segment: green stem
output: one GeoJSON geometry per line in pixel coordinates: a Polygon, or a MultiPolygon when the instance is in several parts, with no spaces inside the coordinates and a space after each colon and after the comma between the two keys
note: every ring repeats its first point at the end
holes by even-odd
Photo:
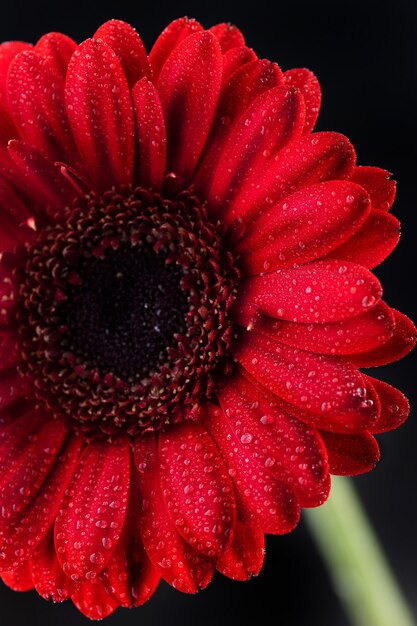
{"type": "Polygon", "coordinates": [[[362,506],[350,479],[333,476],[331,495],[327,503],[321,507],[303,511],[305,519],[331,574],[336,590],[353,625],[358,626],[416,626],[413,616],[395,579],[362,506]]]}

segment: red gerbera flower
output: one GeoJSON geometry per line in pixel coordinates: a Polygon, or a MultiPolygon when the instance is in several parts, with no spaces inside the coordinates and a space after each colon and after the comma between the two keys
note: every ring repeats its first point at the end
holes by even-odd
{"type": "Polygon", "coordinates": [[[0,576],[17,591],[35,587],[42,596],[58,601],[68,598],[89,618],[105,617],[118,606],[139,606],[151,596],[161,576],[179,590],[192,593],[208,584],[215,569],[232,578],[245,579],[259,572],[263,558],[263,533],[286,533],[296,525],[301,507],[319,506],[329,494],[330,474],[357,474],[371,469],[380,454],[373,435],[399,426],[409,411],[401,392],[357,370],[399,359],[413,347],[415,330],[410,320],[381,301],[381,286],[371,271],[397,245],[399,224],[389,212],[396,186],[383,169],[356,166],[354,149],[344,136],[331,132],[311,133],[319,110],[320,90],[315,76],[305,68],[282,72],[275,63],[258,59],[236,28],[221,24],[205,31],[195,20],[180,19],[167,26],[148,56],[136,32],[124,22],[110,21],[79,46],[63,34],[47,33],[34,47],[13,41],[0,47],[0,163],[1,257],[0,486],[0,576]]]}

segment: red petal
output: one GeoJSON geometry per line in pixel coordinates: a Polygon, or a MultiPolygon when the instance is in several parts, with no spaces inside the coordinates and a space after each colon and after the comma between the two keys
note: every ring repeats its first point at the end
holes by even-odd
{"type": "Polygon", "coordinates": [[[279,480],[293,488],[302,507],[317,506],[323,503],[327,497],[330,485],[325,449],[316,430],[282,411],[280,406],[274,404],[274,397],[263,388],[253,385],[244,376],[234,375],[227,383],[218,395],[221,406],[233,429],[235,438],[244,444],[245,450],[251,454],[253,464],[259,464],[279,480]]]}
{"type": "Polygon", "coordinates": [[[245,43],[243,35],[237,27],[229,23],[219,23],[209,29],[209,31],[213,33],[218,41],[221,47],[223,53],[224,53],[231,49],[239,46],[243,46],[245,43]]]}
{"type": "Polygon", "coordinates": [[[31,570],[29,561],[27,561],[15,569],[8,572],[3,572],[1,575],[3,582],[9,587],[15,591],[23,592],[32,589],[34,586],[34,582],[32,579],[31,570]]]}
{"type": "Polygon", "coordinates": [[[21,359],[21,350],[16,337],[9,333],[0,333],[0,343],[1,365],[1,370],[2,372],[12,366],[15,366],[21,359]]]}
{"type": "Polygon", "coordinates": [[[400,359],[409,353],[415,345],[417,338],[417,329],[411,320],[403,314],[393,309],[392,308],[395,318],[395,326],[392,337],[388,341],[382,345],[366,352],[355,354],[351,356],[357,367],[373,367],[387,364],[400,359]]]}
{"type": "Polygon", "coordinates": [[[186,17],[172,21],[159,36],[153,46],[149,56],[149,61],[151,65],[155,79],[157,79],[167,59],[177,46],[187,37],[198,32],[202,32],[204,28],[194,19],[190,19],[186,17]]]}
{"type": "Polygon", "coordinates": [[[68,68],[66,84],[66,94],[67,112],[77,146],[83,158],[89,175],[100,190],[106,190],[113,186],[131,182],[134,156],[134,120],[130,93],[125,74],[118,58],[111,48],[103,42],[90,39],[82,43],[72,57],[68,68]]]}
{"type": "Polygon", "coordinates": [[[315,75],[310,70],[303,68],[296,68],[284,72],[284,84],[288,86],[297,88],[302,92],[306,107],[306,112],[304,133],[308,133],[313,129],[319,113],[321,101],[321,92],[320,85],[315,75]]]}
{"type": "Polygon", "coordinates": [[[1,530],[3,548],[1,554],[0,567],[6,569],[14,568],[18,566],[30,557],[52,524],[57,514],[63,496],[78,460],[79,453],[82,442],[80,438],[73,436],[68,436],[57,456],[57,461],[36,495],[24,509],[17,509],[1,530]]]}
{"type": "Polygon", "coordinates": [[[372,428],[372,432],[377,434],[390,431],[400,426],[405,421],[409,414],[410,408],[408,400],[399,390],[384,382],[369,376],[365,374],[365,380],[372,385],[379,398],[381,406],[380,416],[372,428]]]}
{"type": "Polygon", "coordinates": [[[252,274],[288,267],[314,260],[321,257],[338,246],[360,228],[366,219],[370,209],[369,197],[362,187],[346,181],[328,181],[307,187],[291,195],[283,202],[261,215],[238,245],[236,251],[242,254],[242,266],[247,273],[252,274]]]}
{"type": "Polygon", "coordinates": [[[388,211],[394,201],[396,192],[396,182],[390,179],[391,174],[384,169],[368,166],[356,166],[352,175],[351,180],[359,184],[365,188],[370,195],[373,208],[384,211],[388,211]]]}
{"type": "Polygon", "coordinates": [[[378,210],[372,210],[368,218],[360,229],[348,240],[329,254],[327,258],[333,258],[344,259],[364,266],[371,269],[381,263],[392,251],[396,246],[399,240],[400,234],[400,224],[396,218],[391,214],[378,210]]]}
{"type": "Polygon", "coordinates": [[[369,432],[365,431],[361,433],[352,435],[345,435],[321,431],[321,435],[327,449],[329,461],[329,465],[331,473],[337,475],[345,475],[352,476],[365,473],[373,469],[379,459],[380,455],[378,444],[369,432]]]}
{"type": "Polygon", "coordinates": [[[143,79],[134,86],[132,93],[136,123],[136,170],[135,181],[145,188],[150,187],[158,190],[162,182],[165,170],[166,146],[166,136],[165,125],[162,108],[157,91],[150,81],[143,79]]]}
{"type": "Polygon", "coordinates": [[[253,50],[244,46],[240,47],[232,48],[224,54],[223,61],[222,84],[224,85],[237,70],[244,65],[257,59],[256,55],[253,50]]]}
{"type": "Polygon", "coordinates": [[[369,311],[350,319],[326,324],[303,324],[283,321],[270,318],[261,318],[256,325],[256,330],[274,338],[280,342],[312,352],[324,354],[350,354],[372,349],[387,341],[392,336],[395,323],[393,314],[390,308],[384,302],[379,302],[369,311]]]}
{"type": "Polygon", "coordinates": [[[198,551],[213,557],[221,553],[228,542],[235,520],[235,505],[233,495],[233,488],[225,466],[214,443],[208,434],[200,424],[188,424],[160,434],[159,449],[161,484],[170,514],[183,538],[198,551]]]}
{"type": "Polygon", "coordinates": [[[259,311],[269,316],[295,322],[310,323],[323,323],[349,319],[370,309],[380,300],[382,289],[376,277],[363,267],[346,262],[342,263],[332,260],[327,261],[319,261],[295,268],[281,270],[249,278],[242,282],[239,295],[235,307],[237,320],[243,325],[250,325],[259,311]]]}
{"type": "Polygon", "coordinates": [[[0,179],[0,208],[2,228],[0,232],[0,249],[2,252],[7,251],[13,251],[17,244],[33,240],[34,234],[33,230],[27,227],[25,223],[30,216],[24,204],[9,184],[4,180],[0,179]]]}
{"type": "Polygon", "coordinates": [[[212,122],[220,90],[222,67],[222,58],[220,48],[214,36],[207,32],[193,34],[187,38],[172,52],[162,70],[157,83],[166,122],[168,146],[168,170],[188,180],[192,173],[203,148],[212,122]]]}
{"type": "Polygon", "coordinates": [[[262,466],[252,463],[243,443],[235,437],[230,423],[220,409],[212,405],[208,409],[206,424],[211,435],[222,453],[232,478],[236,496],[238,517],[243,522],[256,527],[265,532],[276,534],[286,533],[293,529],[299,520],[299,508],[298,501],[291,487],[280,481],[262,466]]]}
{"type": "Polygon", "coordinates": [[[140,38],[135,29],[125,22],[120,20],[113,19],[103,24],[96,32],[93,37],[97,40],[99,39],[111,47],[119,59],[127,79],[129,86],[132,88],[135,83],[144,77],[151,80],[152,73],[145,48],[140,38]]]}
{"type": "Polygon", "coordinates": [[[217,108],[210,134],[196,173],[194,181],[202,195],[206,196],[210,186],[212,175],[224,146],[227,137],[233,128],[233,124],[261,94],[272,88],[282,85],[282,73],[277,65],[265,60],[257,60],[246,64],[234,73],[226,84],[222,87],[217,108]]]}
{"type": "Polygon", "coordinates": [[[237,521],[234,537],[232,543],[228,545],[222,555],[220,556],[216,567],[223,575],[235,580],[245,581],[254,576],[258,575],[262,567],[265,552],[264,547],[264,533],[256,527],[247,525],[237,521]]]}
{"type": "Polygon", "coordinates": [[[77,609],[87,617],[92,620],[100,620],[108,616],[118,608],[118,604],[106,592],[104,586],[101,582],[97,581],[92,583],[88,582],[81,585],[81,587],[72,596],[72,600],[77,609]]]}
{"type": "Polygon", "coordinates": [[[33,390],[30,384],[27,380],[22,378],[15,367],[12,366],[3,371],[0,376],[0,412],[8,409],[10,404],[15,400],[23,398],[30,392],[33,393],[33,390]]]}
{"type": "Polygon", "coordinates": [[[44,57],[54,69],[55,73],[65,80],[67,70],[70,59],[77,47],[77,43],[64,34],[57,32],[52,32],[46,34],[39,39],[35,47],[35,51],[44,57]]]}
{"type": "Polygon", "coordinates": [[[155,437],[147,440],[143,438],[139,439],[135,448],[135,457],[139,472],[140,491],[142,498],[142,507],[138,520],[145,548],[152,562],[164,579],[175,588],[186,593],[196,593],[199,589],[207,586],[213,574],[214,566],[213,559],[198,553],[182,538],[168,512],[167,505],[161,489],[155,437]]]}
{"type": "Polygon", "coordinates": [[[12,119],[7,94],[7,79],[9,66],[15,56],[21,52],[32,48],[31,44],[17,41],[13,41],[0,44],[0,142],[7,144],[9,139],[18,137],[18,132],[12,119]]]}
{"type": "Polygon", "coordinates": [[[51,161],[66,161],[73,164],[77,162],[77,156],[75,147],[66,117],[63,87],[60,78],[48,60],[35,51],[30,50],[23,52],[16,56],[10,65],[7,84],[8,97],[14,121],[21,137],[25,142],[37,148],[51,161]]]}
{"type": "Polygon", "coordinates": [[[63,571],[57,557],[54,541],[54,529],[53,525],[40,543],[34,552],[31,559],[31,570],[36,590],[44,599],[56,602],[61,602],[69,598],[75,591],[75,584],[63,571]]]}
{"type": "Polygon", "coordinates": [[[66,574],[74,580],[95,580],[98,573],[102,571],[108,562],[120,536],[126,512],[129,484],[129,467],[130,459],[128,443],[124,439],[110,443],[101,441],[90,443],[83,452],[76,471],[67,490],[66,495],[55,524],[55,541],[60,562],[66,574]]]}
{"type": "Polygon", "coordinates": [[[335,179],[345,179],[350,176],[355,162],[355,153],[353,147],[343,135],[331,132],[321,132],[305,136],[295,141],[284,150],[279,151],[269,162],[262,176],[250,177],[242,186],[240,192],[234,199],[230,208],[230,216],[247,223],[266,209],[276,204],[286,196],[302,188],[315,183],[335,179]]]}
{"type": "Polygon", "coordinates": [[[363,377],[350,363],[341,358],[321,355],[303,351],[280,344],[254,332],[249,332],[240,340],[235,356],[244,368],[260,383],[276,395],[305,412],[304,420],[323,429],[344,433],[368,428],[377,419],[377,408],[368,399],[363,377]]]}
{"type": "Polygon", "coordinates": [[[262,169],[269,156],[282,148],[293,139],[301,135],[304,122],[304,103],[298,91],[284,87],[277,87],[260,95],[235,123],[226,141],[216,169],[208,199],[212,209],[220,208],[223,214],[225,206],[236,193],[242,182],[249,174],[262,169]]]}
{"type": "Polygon", "coordinates": [[[141,605],[148,600],[156,588],[160,579],[160,574],[153,566],[144,548],[139,529],[138,516],[140,515],[141,497],[138,488],[136,470],[132,468],[129,502],[125,522],[121,536],[116,548],[112,555],[110,560],[105,569],[100,575],[100,580],[104,585],[107,592],[119,605],[127,608],[141,605]]]}

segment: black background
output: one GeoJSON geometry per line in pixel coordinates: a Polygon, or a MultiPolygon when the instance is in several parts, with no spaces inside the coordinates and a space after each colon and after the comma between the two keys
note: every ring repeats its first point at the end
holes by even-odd
{"type": "MultiPolygon", "coordinates": [[[[399,186],[393,212],[402,222],[403,234],[398,248],[376,272],[383,283],[386,301],[416,320],[416,256],[415,229],[417,225],[415,191],[417,179],[417,67],[416,58],[417,4],[412,0],[398,0],[394,2],[310,0],[287,2],[256,0],[245,4],[239,0],[130,2],[123,0],[94,3],[84,0],[61,2],[13,0],[1,8],[0,40],[20,39],[33,42],[47,31],[61,31],[80,41],[91,35],[102,22],[114,17],[127,20],[137,28],[148,49],[158,34],[172,19],[185,15],[196,18],[206,27],[221,21],[232,21],[244,32],[247,43],[262,57],[277,61],[284,70],[295,66],[307,66],[315,72],[322,84],[323,102],[317,129],[338,131],[347,135],[356,147],[359,164],[379,165],[393,172],[399,186]]],[[[286,626],[346,626],[347,622],[324,567],[302,522],[293,533],[285,537],[268,537],[265,564],[259,577],[247,583],[236,583],[217,575],[207,590],[195,596],[183,595],[162,583],[146,606],[132,611],[120,609],[105,622],[109,625],[209,625],[224,626],[241,622],[286,626]]],[[[354,479],[373,524],[412,607],[417,610],[417,509],[416,502],[417,480],[417,432],[416,353],[400,363],[379,369],[377,376],[404,390],[414,407],[407,423],[400,430],[380,437],[382,460],[371,474],[354,479]]],[[[62,606],[45,603],[33,592],[18,595],[2,585],[0,589],[0,626],[81,625],[89,623],[68,602],[62,606]]]]}

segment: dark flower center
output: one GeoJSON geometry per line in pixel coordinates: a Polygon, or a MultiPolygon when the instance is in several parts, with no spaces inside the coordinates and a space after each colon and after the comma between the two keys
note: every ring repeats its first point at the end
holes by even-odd
{"type": "Polygon", "coordinates": [[[167,348],[175,344],[175,336],[185,333],[185,317],[189,307],[187,294],[181,290],[180,283],[183,272],[178,265],[166,263],[165,254],[154,252],[149,245],[139,249],[124,245],[115,250],[107,251],[105,259],[92,261],[82,274],[82,284],[74,290],[64,315],[72,341],[70,350],[85,358],[86,363],[102,372],[111,372],[125,380],[139,379],[153,371],[167,359],[167,348]]]}
{"type": "Polygon", "coordinates": [[[145,190],[126,188],[119,192],[111,191],[98,198],[93,195],[81,198],[40,230],[35,242],[18,261],[12,273],[16,306],[10,313],[17,322],[23,360],[21,374],[34,384],[36,397],[65,418],[67,425],[90,439],[99,435],[111,436],[122,430],[132,436],[149,429],[159,429],[178,421],[198,418],[200,403],[211,396],[216,372],[229,368],[229,354],[233,331],[229,313],[234,300],[239,275],[231,255],[223,248],[218,225],[210,224],[204,207],[190,190],[166,197],[145,190]]]}

